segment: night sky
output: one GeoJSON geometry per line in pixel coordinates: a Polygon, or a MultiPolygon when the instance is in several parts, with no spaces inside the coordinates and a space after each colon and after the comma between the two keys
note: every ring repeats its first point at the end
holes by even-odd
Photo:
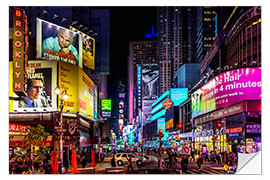
{"type": "Polygon", "coordinates": [[[152,24],[156,33],[157,30],[156,25],[157,24],[156,19],[157,14],[156,7],[110,7],[110,68],[110,74],[108,77],[108,97],[114,99],[116,98],[116,80],[119,78],[127,78],[127,66],[129,51],[129,41],[142,41],[147,40],[144,35],[152,32],[152,24]]]}

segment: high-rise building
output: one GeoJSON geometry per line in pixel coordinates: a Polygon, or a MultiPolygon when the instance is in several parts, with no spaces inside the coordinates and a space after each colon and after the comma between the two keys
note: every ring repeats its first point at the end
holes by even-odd
{"type": "Polygon", "coordinates": [[[142,41],[130,42],[129,46],[129,50],[128,71],[128,100],[129,104],[128,111],[128,118],[130,123],[132,123],[133,115],[136,115],[138,108],[137,110],[138,103],[142,103],[138,99],[136,104],[134,104],[134,97],[141,98],[141,96],[138,96],[132,92],[142,93],[137,88],[137,82],[138,76],[137,69],[138,71],[138,66],[142,67],[142,63],[145,62],[157,62],[157,45],[155,40],[150,40],[148,41],[142,41]],[[136,113],[133,114],[133,112],[136,112],[136,113]],[[135,91],[133,90],[136,89],[135,91]]]}
{"type": "Polygon", "coordinates": [[[160,95],[171,88],[173,84],[173,75],[182,64],[187,63],[192,63],[191,54],[191,39],[189,38],[191,35],[191,8],[187,7],[159,7],[157,13],[158,23],[157,21],[158,29],[158,42],[157,40],[158,55],[160,74],[160,95]]]}
{"type": "Polygon", "coordinates": [[[192,59],[196,62],[200,63],[204,57],[206,53],[211,46],[211,45],[217,34],[217,7],[207,6],[203,6],[205,7],[199,6],[201,7],[193,7],[192,12],[193,23],[192,24],[192,42],[193,50],[192,55],[193,55],[192,59]]]}

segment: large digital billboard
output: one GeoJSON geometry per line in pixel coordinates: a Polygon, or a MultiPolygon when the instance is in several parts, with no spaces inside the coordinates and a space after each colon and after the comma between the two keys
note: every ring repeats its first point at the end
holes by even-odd
{"type": "Polygon", "coordinates": [[[247,100],[261,100],[261,68],[254,67],[256,68],[244,68],[232,70],[222,73],[216,76],[211,80],[196,91],[191,95],[192,99],[192,117],[195,117],[213,110],[229,106],[242,101],[247,100]]]}
{"type": "Polygon", "coordinates": [[[101,107],[102,117],[107,118],[107,117],[111,117],[111,99],[102,99],[101,102],[101,107]]]}
{"type": "Polygon", "coordinates": [[[171,88],[170,91],[170,99],[173,103],[173,106],[178,106],[188,98],[188,88],[171,88]]]}
{"type": "Polygon", "coordinates": [[[41,61],[29,61],[27,67],[27,93],[25,97],[20,101],[14,101],[13,103],[13,107],[14,111],[45,111],[43,110],[50,111],[55,111],[56,109],[56,95],[54,92],[57,82],[56,83],[57,66],[57,62],[41,61]]]}
{"type": "Polygon", "coordinates": [[[142,78],[141,69],[142,71],[141,66],[137,66],[137,94],[138,92],[137,96],[137,100],[138,98],[137,103],[137,108],[140,109],[141,109],[142,105],[141,94],[142,96],[142,84],[141,80],[142,78]]]}
{"type": "Polygon", "coordinates": [[[82,51],[80,47],[82,47],[82,44],[80,34],[78,33],[52,23],[37,18],[36,22],[37,26],[36,36],[37,36],[36,42],[37,54],[37,58],[42,58],[42,59],[62,61],[67,62],[71,64],[80,65],[78,66],[82,67],[82,51]]]}
{"type": "Polygon", "coordinates": [[[166,132],[165,129],[165,118],[158,118],[157,121],[157,132],[159,132],[159,130],[163,130],[163,133],[164,135],[161,140],[167,140],[168,136],[169,136],[169,132],[166,132]]]}
{"type": "Polygon", "coordinates": [[[82,59],[84,66],[93,70],[95,69],[95,39],[87,35],[73,27],[70,27],[70,29],[76,32],[79,32],[81,36],[82,40],[82,59]]]}
{"type": "Polygon", "coordinates": [[[156,62],[144,62],[142,65],[142,99],[145,100],[153,100],[158,98],[159,89],[159,82],[158,80],[159,76],[158,63],[156,62]]]}

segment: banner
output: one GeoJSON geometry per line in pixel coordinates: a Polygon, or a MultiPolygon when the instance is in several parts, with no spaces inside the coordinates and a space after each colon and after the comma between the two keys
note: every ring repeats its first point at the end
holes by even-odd
{"type": "Polygon", "coordinates": [[[94,120],[94,83],[82,69],[78,68],[79,70],[79,76],[78,74],[79,79],[78,84],[79,82],[78,90],[79,96],[78,103],[79,109],[79,113],[80,113],[94,120]]]}
{"type": "Polygon", "coordinates": [[[79,33],[70,30],[52,23],[37,18],[37,29],[36,33],[37,39],[36,47],[37,49],[37,58],[41,58],[49,60],[53,60],[62,61],[82,67],[82,54],[80,46],[81,47],[82,47],[81,43],[81,38],[79,34],[79,33]]]}
{"type": "Polygon", "coordinates": [[[27,93],[25,97],[20,101],[13,101],[13,105],[14,111],[24,111],[22,112],[29,111],[44,111],[46,108],[46,111],[55,111],[56,109],[56,94],[54,93],[54,89],[55,89],[57,84],[56,80],[57,68],[57,62],[41,61],[43,60],[39,61],[35,60],[36,61],[30,61],[28,62],[27,71],[27,93]]]}
{"type": "Polygon", "coordinates": [[[70,26],[70,29],[76,32],[79,32],[81,36],[82,40],[82,57],[83,65],[90,69],[95,70],[95,39],[87,35],[73,27],[70,26]]]}
{"type": "Polygon", "coordinates": [[[196,91],[191,95],[192,99],[192,118],[208,112],[235,104],[242,101],[249,100],[261,100],[261,68],[242,68],[241,69],[237,69],[225,72],[218,75],[211,80],[196,91]]]}
{"type": "Polygon", "coordinates": [[[158,98],[159,90],[159,82],[158,80],[159,76],[158,63],[156,62],[144,62],[142,65],[142,99],[145,100],[153,100],[158,98]]]}
{"type": "MultiPolygon", "coordinates": [[[[78,67],[75,66],[71,64],[63,62],[59,62],[59,69],[58,80],[60,88],[62,91],[67,89],[68,99],[63,101],[64,108],[63,109],[64,112],[71,112],[75,113],[79,112],[78,105],[78,98],[79,100],[78,93],[78,84],[79,86],[78,79],[78,67]]],[[[58,103],[59,105],[58,110],[60,110],[60,95],[58,99],[58,103]]]]}

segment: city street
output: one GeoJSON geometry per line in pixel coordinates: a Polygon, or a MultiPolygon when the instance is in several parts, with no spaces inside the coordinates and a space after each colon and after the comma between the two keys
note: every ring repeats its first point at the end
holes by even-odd
{"type": "Polygon", "coordinates": [[[246,155],[251,157],[262,149],[261,134],[261,100],[262,94],[261,69],[261,6],[93,6],[9,6],[9,58],[4,61],[9,61],[9,140],[9,174],[58,174],[67,169],[66,174],[176,174],[180,175],[193,174],[234,174],[246,155]]]}

